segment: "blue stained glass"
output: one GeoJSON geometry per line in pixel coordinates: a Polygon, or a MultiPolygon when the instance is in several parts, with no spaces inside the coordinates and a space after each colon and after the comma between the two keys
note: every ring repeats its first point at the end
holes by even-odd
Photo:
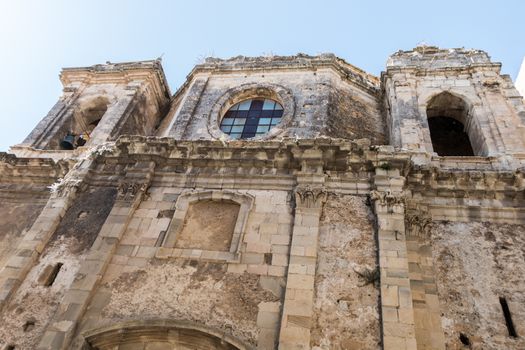
{"type": "Polygon", "coordinates": [[[239,110],[246,110],[246,111],[250,109],[251,101],[253,100],[246,100],[248,101],[241,102],[239,105],[238,111],[239,110]]]}
{"type": "Polygon", "coordinates": [[[257,129],[257,133],[263,133],[268,131],[270,127],[269,125],[267,126],[258,126],[257,129]]]}
{"type": "Polygon", "coordinates": [[[270,129],[281,121],[281,117],[283,113],[283,109],[280,104],[270,99],[264,99],[261,98],[242,101],[234,105],[225,113],[220,125],[220,129],[227,134],[233,139],[243,139],[266,134],[270,129]]]}
{"type": "Polygon", "coordinates": [[[267,99],[265,99],[264,101],[263,108],[261,109],[266,110],[273,110],[274,108],[275,102],[271,100],[267,99]]]}
{"type": "Polygon", "coordinates": [[[262,110],[262,109],[264,102],[263,100],[252,100],[251,107],[250,105],[250,110],[255,110],[259,111],[262,110]]]}
{"type": "Polygon", "coordinates": [[[221,124],[224,125],[232,125],[234,121],[234,119],[232,118],[225,118],[223,119],[221,124]]]}
{"type": "Polygon", "coordinates": [[[272,114],[275,113],[271,110],[263,110],[261,113],[261,118],[267,118],[272,117],[272,114]]]}
{"type": "Polygon", "coordinates": [[[255,132],[257,128],[257,126],[255,125],[251,126],[253,125],[246,125],[244,129],[244,132],[255,132]]]}

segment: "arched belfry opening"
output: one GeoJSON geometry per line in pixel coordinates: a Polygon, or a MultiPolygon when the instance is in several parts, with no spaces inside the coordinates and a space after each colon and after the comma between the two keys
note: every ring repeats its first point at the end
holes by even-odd
{"type": "Polygon", "coordinates": [[[58,136],[62,137],[59,145],[61,149],[68,150],[72,150],[80,146],[84,146],[89,140],[92,134],[108,109],[109,101],[104,97],[98,97],[78,103],[71,117],[68,122],[66,122],[58,136]]]}
{"type": "Polygon", "coordinates": [[[433,149],[439,156],[474,156],[474,151],[467,131],[467,127],[469,120],[469,110],[467,105],[464,100],[448,92],[443,92],[433,97],[429,102],[426,109],[433,149]]]}
{"type": "Polygon", "coordinates": [[[77,127],[79,133],[92,133],[95,128],[98,124],[106,112],[107,111],[109,102],[104,98],[100,97],[90,101],[79,110],[75,117],[78,124],[77,127]]]}

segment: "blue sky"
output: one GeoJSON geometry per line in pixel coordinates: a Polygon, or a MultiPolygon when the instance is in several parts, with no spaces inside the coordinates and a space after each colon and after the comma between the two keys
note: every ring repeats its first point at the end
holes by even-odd
{"type": "Polygon", "coordinates": [[[503,62],[503,72],[515,79],[525,52],[525,0],[491,1],[486,0],[396,1],[345,1],[325,0],[321,1],[269,0],[257,2],[234,0],[211,1],[189,0],[184,1],[92,0],[87,1],[69,0],[0,0],[0,150],[5,151],[9,146],[20,142],[46,114],[60,96],[61,88],[58,75],[62,67],[83,66],[99,63],[151,59],[162,56],[164,68],[172,91],[176,90],[194,65],[206,56],[229,57],[239,55],[255,56],[265,54],[290,55],[300,52],[311,54],[332,52],[368,72],[377,75],[383,70],[388,55],[400,49],[411,49],[421,42],[442,47],[463,47],[487,50],[494,61],[503,62]]]}

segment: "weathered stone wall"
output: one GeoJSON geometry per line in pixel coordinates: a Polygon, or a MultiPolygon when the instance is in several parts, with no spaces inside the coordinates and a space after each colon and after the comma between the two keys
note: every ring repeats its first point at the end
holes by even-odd
{"type": "Polygon", "coordinates": [[[0,317],[0,346],[6,346],[14,343],[18,349],[35,349],[43,335],[53,315],[59,310],[64,294],[74,281],[80,265],[80,261],[85,258],[85,254],[77,252],[78,243],[72,236],[61,240],[57,240],[50,244],[42,254],[36,266],[32,268],[19,288],[15,296],[4,309],[0,317]],[[46,286],[42,278],[59,262],[63,264],[52,286],[46,286]],[[27,322],[32,322],[33,326],[26,327],[27,322]]]}
{"type": "MultiPolygon", "coordinates": [[[[215,252],[198,249],[168,248],[160,247],[159,237],[168,229],[176,208],[177,198],[184,189],[180,188],[151,187],[147,201],[143,201],[135,212],[83,320],[79,328],[79,334],[88,330],[121,321],[149,319],[172,319],[203,324],[234,336],[248,344],[272,348],[277,339],[285,280],[285,269],[289,247],[292,215],[287,191],[243,191],[255,198],[254,206],[248,215],[244,237],[240,249],[240,261],[229,260],[229,252],[215,252]]],[[[83,341],[77,338],[77,345],[83,341]]]]}
{"type": "Polygon", "coordinates": [[[171,261],[152,261],[143,266],[137,267],[129,266],[115,279],[104,283],[95,296],[92,304],[93,312],[88,312],[88,320],[96,321],[92,325],[103,325],[125,320],[152,319],[170,319],[191,321],[224,331],[248,343],[256,344],[259,331],[257,326],[258,310],[266,304],[279,304],[280,297],[262,287],[259,275],[246,273],[228,273],[226,264],[184,259],[175,259],[171,261]]]}
{"type": "Polygon", "coordinates": [[[319,242],[318,261],[315,279],[315,289],[314,320],[311,343],[313,349],[380,349],[381,342],[379,312],[379,278],[375,232],[373,225],[374,219],[366,197],[348,196],[329,197],[322,211],[319,242]]]}
{"type": "Polygon", "coordinates": [[[38,200],[18,201],[10,201],[4,199],[0,206],[0,269],[4,266],[6,261],[10,256],[14,249],[18,244],[21,238],[30,228],[42,210],[45,204],[38,200]]]}
{"type": "Polygon", "coordinates": [[[327,136],[354,140],[362,138],[368,138],[373,145],[385,144],[385,126],[384,119],[379,106],[377,98],[351,87],[337,81],[333,81],[331,86],[327,119],[327,136]]]}
{"type": "MultiPolygon", "coordinates": [[[[210,67],[205,66],[188,83],[189,87],[180,93],[187,94],[182,99],[180,104],[174,104],[172,111],[168,114],[172,120],[170,127],[165,126],[158,132],[186,139],[214,139],[218,137],[210,132],[210,123],[219,123],[223,115],[216,115],[227,111],[213,109],[217,102],[226,95],[231,99],[223,102],[238,101],[234,92],[259,86],[270,89],[282,88],[293,101],[293,106],[285,106],[285,111],[295,108],[289,122],[284,119],[275,128],[281,130],[275,137],[290,137],[307,138],[320,136],[349,138],[350,139],[371,138],[374,143],[383,143],[383,118],[379,110],[378,90],[373,79],[362,72],[346,75],[347,84],[341,82],[342,78],[339,70],[350,69],[347,63],[330,61],[334,57],[329,56],[305,57],[305,65],[299,65],[279,57],[265,61],[255,58],[235,58],[228,60],[211,60],[215,65],[210,67]],[[324,58],[334,64],[334,68],[316,67],[324,58]],[[223,74],[226,69],[230,74],[223,74]]],[[[253,96],[243,98],[257,97],[256,87],[253,96]]]]}
{"type": "Polygon", "coordinates": [[[521,225],[496,224],[486,223],[455,223],[441,222],[432,228],[432,254],[437,277],[437,285],[442,316],[441,323],[445,333],[447,348],[453,349],[465,347],[460,339],[460,333],[468,338],[472,349],[517,349],[525,347],[525,341],[523,337],[525,333],[525,281],[523,277],[525,273],[524,255],[525,239],[525,228],[521,225]],[[509,336],[499,299],[501,296],[507,299],[517,333],[521,337],[515,338],[509,336]]]}
{"type": "Polygon", "coordinates": [[[51,242],[60,241],[71,238],[75,245],[69,246],[73,253],[85,251],[91,247],[111,210],[115,201],[117,192],[116,188],[108,187],[92,188],[79,194],[72,206],[68,210],[56,230],[51,242]]]}
{"type": "Polygon", "coordinates": [[[137,95],[129,108],[130,112],[125,114],[123,118],[118,123],[114,130],[112,130],[109,139],[111,140],[115,140],[122,135],[136,135],[149,136],[153,135],[160,121],[160,119],[165,111],[157,105],[149,102],[147,94],[139,93],[137,95]]]}
{"type": "Polygon", "coordinates": [[[69,310],[60,310],[60,304],[66,291],[74,281],[83,279],[82,273],[79,273],[80,262],[84,259],[87,251],[95,240],[115,201],[116,189],[112,188],[93,188],[78,195],[77,199],[67,211],[46,248],[19,288],[15,298],[13,298],[1,316],[0,339],[0,344],[14,344],[23,349],[35,349],[48,323],[57,310],[66,314],[69,310]],[[50,277],[50,273],[57,264],[62,264],[55,278],[50,277]],[[34,324],[26,328],[26,322],[31,322],[34,324]],[[47,285],[52,278],[52,285],[47,285]]]}
{"type": "MultiPolygon", "coordinates": [[[[291,122],[279,136],[286,136],[311,137],[321,132],[325,123],[328,105],[328,88],[331,73],[327,72],[320,72],[314,75],[314,71],[288,72],[273,72],[269,71],[261,73],[246,72],[226,75],[213,75],[207,78],[207,83],[198,100],[189,124],[184,132],[184,139],[213,139],[208,131],[208,117],[212,110],[214,105],[224,93],[233,88],[238,87],[269,83],[283,87],[289,90],[295,102],[295,113],[291,122]]],[[[194,101],[186,101],[187,104],[194,101]]]]}
{"type": "Polygon", "coordinates": [[[240,205],[226,201],[199,201],[190,205],[181,231],[177,233],[178,236],[175,242],[175,247],[180,248],[190,248],[220,251],[229,251],[235,226],[238,217],[240,205]]]}

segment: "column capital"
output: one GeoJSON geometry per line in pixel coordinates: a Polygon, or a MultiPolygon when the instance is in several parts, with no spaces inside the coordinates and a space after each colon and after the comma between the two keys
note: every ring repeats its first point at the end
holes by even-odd
{"type": "Polygon", "coordinates": [[[137,194],[146,192],[146,191],[149,186],[149,182],[139,182],[121,181],[118,186],[117,200],[126,201],[132,201],[137,195],[137,194]]]}
{"type": "Polygon", "coordinates": [[[321,208],[323,204],[327,199],[328,193],[322,186],[300,185],[295,190],[297,201],[297,206],[304,208],[321,208]]]}
{"type": "Polygon", "coordinates": [[[430,237],[432,225],[432,219],[430,215],[426,212],[414,211],[410,211],[405,214],[405,223],[407,236],[416,237],[426,238],[430,237]]]}
{"type": "Polygon", "coordinates": [[[391,191],[387,189],[388,190],[382,191],[372,190],[370,194],[372,200],[374,201],[378,201],[382,205],[387,205],[404,204],[405,199],[402,192],[398,192],[394,193],[391,191]]]}

